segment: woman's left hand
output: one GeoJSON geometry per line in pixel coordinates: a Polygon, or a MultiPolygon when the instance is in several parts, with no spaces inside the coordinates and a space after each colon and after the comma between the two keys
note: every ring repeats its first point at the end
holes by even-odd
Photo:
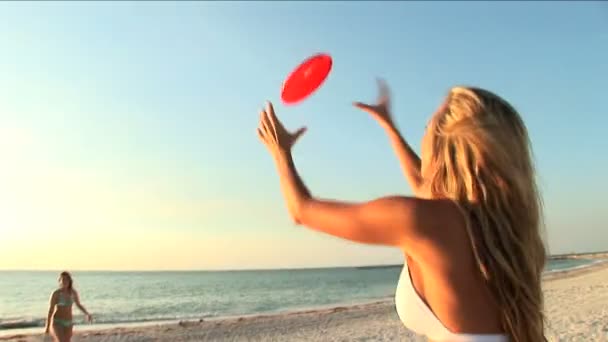
{"type": "Polygon", "coordinates": [[[299,137],[306,131],[306,127],[302,127],[293,133],[287,131],[283,125],[276,116],[272,104],[268,102],[265,110],[262,110],[260,114],[260,122],[257,131],[258,136],[267,148],[273,157],[277,157],[280,153],[289,152],[299,137]]]}
{"type": "Polygon", "coordinates": [[[391,99],[389,87],[385,81],[381,79],[377,79],[379,94],[376,104],[371,105],[359,102],[355,102],[354,106],[368,113],[384,127],[387,128],[393,129],[395,126],[394,120],[391,113],[391,99]]]}

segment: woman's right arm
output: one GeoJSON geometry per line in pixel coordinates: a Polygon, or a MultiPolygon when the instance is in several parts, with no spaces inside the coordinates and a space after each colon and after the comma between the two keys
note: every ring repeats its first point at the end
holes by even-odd
{"type": "Polygon", "coordinates": [[[51,295],[50,299],[49,300],[49,307],[47,315],[47,318],[45,326],[45,333],[49,333],[50,329],[52,315],[54,311],[54,309],[57,299],[57,293],[55,290],[51,295]]]}
{"type": "Polygon", "coordinates": [[[421,161],[419,157],[408,144],[394,125],[391,126],[383,125],[388,136],[394,151],[398,158],[400,163],[401,169],[416,197],[424,197],[421,190],[422,186],[422,179],[420,170],[421,168],[421,161]]]}

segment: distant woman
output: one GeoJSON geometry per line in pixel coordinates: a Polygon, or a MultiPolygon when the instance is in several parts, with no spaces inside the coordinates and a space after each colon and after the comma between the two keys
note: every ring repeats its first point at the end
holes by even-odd
{"type": "Polygon", "coordinates": [[[71,275],[67,272],[62,272],[58,278],[59,286],[51,295],[50,304],[45,329],[45,334],[51,332],[52,325],[52,334],[56,342],[67,342],[71,341],[73,329],[72,304],[75,304],[86,316],[87,322],[91,322],[92,317],[80,302],[78,292],[74,289],[71,275]]]}
{"type": "Polygon", "coordinates": [[[356,242],[397,247],[404,253],[404,267],[397,287],[395,299],[397,312],[404,325],[432,341],[471,342],[505,341],[526,342],[545,341],[541,277],[545,262],[545,248],[541,236],[542,216],[527,130],[520,116],[509,103],[487,90],[469,87],[453,87],[440,107],[429,119],[421,145],[421,159],[415,154],[398,131],[390,113],[388,88],[381,83],[381,98],[375,106],[356,102],[355,106],[369,113],[386,130],[413,191],[414,197],[389,196],[362,203],[325,200],[314,197],[301,180],[292,159],[291,148],[306,129],[291,133],[287,131],[277,117],[271,104],[261,113],[258,135],[269,151],[276,165],[288,211],[295,222],[327,234],[356,242]]]}

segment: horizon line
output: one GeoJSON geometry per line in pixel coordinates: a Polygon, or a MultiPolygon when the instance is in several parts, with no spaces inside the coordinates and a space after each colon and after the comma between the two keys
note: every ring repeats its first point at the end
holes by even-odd
{"type": "MultiPolygon", "coordinates": [[[[97,269],[93,270],[87,269],[67,269],[68,272],[237,272],[274,271],[310,270],[350,268],[374,268],[395,267],[402,266],[404,263],[398,263],[394,264],[381,264],[365,265],[323,266],[286,267],[270,268],[248,268],[238,269],[234,268],[224,269],[147,269],[117,270],[107,269],[97,269]]],[[[66,269],[0,269],[0,272],[59,272],[66,271],[66,269]]]]}
{"type": "MultiPolygon", "coordinates": [[[[88,269],[77,269],[67,270],[70,272],[111,272],[116,273],[123,272],[127,273],[128,272],[245,272],[268,271],[282,271],[305,270],[341,269],[344,268],[365,268],[369,269],[378,268],[383,268],[402,267],[404,263],[392,263],[388,264],[349,265],[321,266],[288,267],[268,268],[250,268],[236,269],[237,268],[228,269],[145,269],[117,270],[107,269],[92,270],[88,269]]],[[[596,251],[569,253],[551,254],[547,256],[547,260],[554,260],[571,256],[580,256],[598,254],[608,254],[608,250],[601,251],[596,251]]],[[[0,272],[59,272],[66,271],[66,269],[0,269],[0,272]]]]}

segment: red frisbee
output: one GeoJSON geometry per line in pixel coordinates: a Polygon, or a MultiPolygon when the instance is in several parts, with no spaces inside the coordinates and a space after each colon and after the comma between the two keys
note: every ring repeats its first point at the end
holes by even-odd
{"type": "Polygon", "coordinates": [[[320,87],[328,75],[332,67],[332,58],[327,54],[320,53],[309,58],[302,62],[287,78],[282,85],[281,97],[284,103],[289,104],[294,104],[309,96],[320,87]]]}

